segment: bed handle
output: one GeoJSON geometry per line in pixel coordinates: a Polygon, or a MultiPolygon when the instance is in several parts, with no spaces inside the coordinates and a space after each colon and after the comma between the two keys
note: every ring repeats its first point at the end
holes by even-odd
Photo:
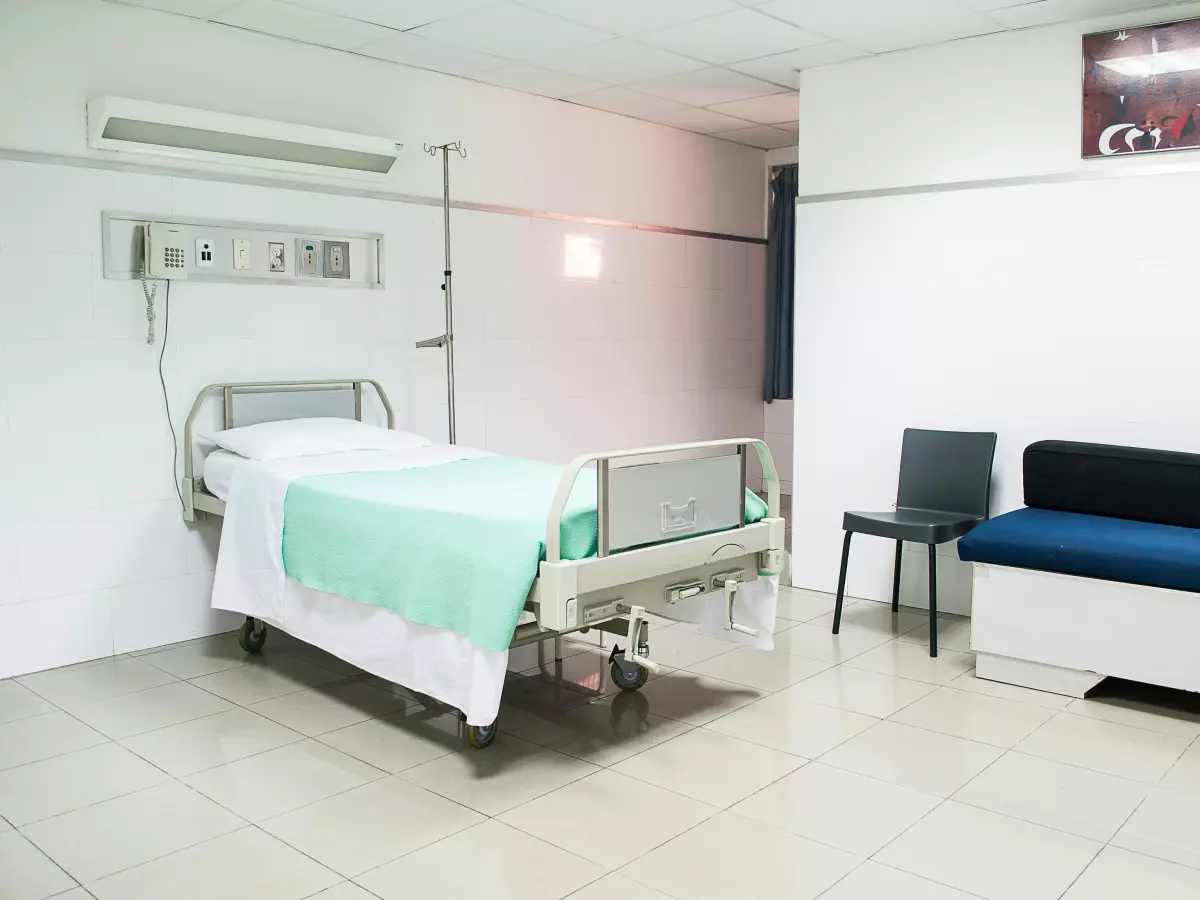
{"type": "Polygon", "coordinates": [[[608,488],[608,472],[611,460],[702,450],[710,450],[735,447],[744,453],[746,448],[754,447],[760,461],[767,493],[768,518],[779,518],[780,488],[778,475],[770,450],[761,438],[732,438],[593,453],[577,457],[566,467],[561,478],[547,518],[546,541],[546,562],[553,563],[561,562],[561,518],[579,473],[589,464],[595,463],[597,468],[598,551],[600,556],[607,556],[608,488]]]}
{"type": "Polygon", "coordinates": [[[697,500],[693,496],[688,502],[677,507],[672,506],[669,501],[662,501],[661,506],[661,533],[666,535],[693,528],[697,525],[697,500]]]}

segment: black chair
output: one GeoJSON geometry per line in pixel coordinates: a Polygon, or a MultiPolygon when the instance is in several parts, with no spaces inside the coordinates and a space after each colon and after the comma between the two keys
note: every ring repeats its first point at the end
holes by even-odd
{"type": "Polygon", "coordinates": [[[905,541],[928,544],[929,567],[930,657],[937,655],[936,545],[961,537],[990,516],[991,474],[997,435],[993,433],[957,432],[906,429],[904,433],[896,509],[883,512],[845,512],[843,523],[845,532],[832,632],[838,634],[840,627],[851,537],[855,532],[893,539],[896,543],[892,599],[892,610],[898,611],[903,546],[905,541]]]}

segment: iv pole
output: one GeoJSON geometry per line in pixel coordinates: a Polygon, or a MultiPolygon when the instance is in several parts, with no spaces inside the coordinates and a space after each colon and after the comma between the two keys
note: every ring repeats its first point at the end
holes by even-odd
{"type": "Polygon", "coordinates": [[[449,153],[454,152],[464,159],[467,154],[460,141],[440,145],[424,145],[424,151],[436,158],[439,151],[443,154],[445,251],[444,256],[444,282],[441,287],[445,294],[445,330],[444,335],[415,343],[418,349],[446,347],[447,396],[448,406],[448,437],[450,445],[456,443],[455,392],[454,357],[452,274],[451,267],[450,216],[449,153]]]}

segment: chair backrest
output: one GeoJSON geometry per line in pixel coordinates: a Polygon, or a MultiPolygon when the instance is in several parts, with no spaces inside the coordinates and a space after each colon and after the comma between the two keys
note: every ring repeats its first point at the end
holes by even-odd
{"type": "Polygon", "coordinates": [[[990,513],[990,489],[992,468],[997,434],[992,432],[957,432],[916,429],[909,428],[904,431],[897,500],[897,506],[957,513],[987,519],[990,513]]]}

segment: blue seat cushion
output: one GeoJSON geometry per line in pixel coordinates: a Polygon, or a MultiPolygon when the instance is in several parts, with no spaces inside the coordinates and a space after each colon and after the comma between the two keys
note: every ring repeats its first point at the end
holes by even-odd
{"type": "Polygon", "coordinates": [[[985,521],[958,541],[959,556],[962,560],[1092,577],[1113,581],[1200,592],[1200,529],[1036,508],[1025,508],[985,521]]]}

